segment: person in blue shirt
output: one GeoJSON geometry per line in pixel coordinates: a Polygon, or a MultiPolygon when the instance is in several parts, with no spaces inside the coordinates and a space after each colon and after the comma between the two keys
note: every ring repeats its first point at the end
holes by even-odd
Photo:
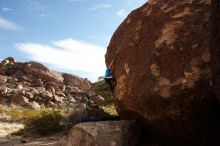
{"type": "Polygon", "coordinates": [[[110,69],[107,67],[106,69],[105,78],[110,77],[111,76],[110,69]]]}
{"type": "Polygon", "coordinates": [[[114,90],[116,83],[116,79],[115,78],[111,73],[110,69],[107,67],[106,69],[105,76],[105,80],[109,85],[112,91],[114,91],[114,90]]]}

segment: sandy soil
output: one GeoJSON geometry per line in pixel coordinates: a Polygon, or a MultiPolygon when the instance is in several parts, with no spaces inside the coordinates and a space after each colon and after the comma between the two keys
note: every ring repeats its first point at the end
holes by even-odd
{"type": "Polygon", "coordinates": [[[59,133],[52,135],[44,137],[37,135],[31,134],[27,134],[22,136],[18,136],[12,135],[11,134],[20,130],[24,128],[24,125],[22,124],[16,123],[0,122],[0,146],[59,146],[61,141],[62,141],[65,136],[65,133],[59,133]]]}

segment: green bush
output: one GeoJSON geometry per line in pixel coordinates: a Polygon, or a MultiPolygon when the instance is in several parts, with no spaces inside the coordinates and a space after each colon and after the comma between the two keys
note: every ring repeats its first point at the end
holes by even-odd
{"type": "Polygon", "coordinates": [[[22,119],[22,111],[19,109],[13,108],[8,111],[7,112],[8,116],[9,115],[13,121],[18,121],[22,119]]]}
{"type": "Polygon", "coordinates": [[[42,135],[50,134],[56,132],[61,131],[62,129],[62,127],[60,123],[62,119],[62,115],[61,115],[60,111],[56,110],[43,110],[39,113],[41,114],[37,114],[34,116],[27,118],[25,122],[26,127],[24,127],[28,130],[32,130],[42,135]]]}
{"type": "Polygon", "coordinates": [[[111,116],[118,116],[117,110],[116,109],[114,105],[110,105],[108,106],[102,106],[101,109],[103,109],[105,113],[106,113],[111,116]]]}

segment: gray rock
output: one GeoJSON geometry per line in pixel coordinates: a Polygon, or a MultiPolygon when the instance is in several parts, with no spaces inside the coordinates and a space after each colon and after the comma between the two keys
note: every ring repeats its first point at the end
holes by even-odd
{"type": "Polygon", "coordinates": [[[7,86],[1,85],[0,86],[0,94],[3,94],[1,95],[6,94],[7,94],[9,89],[10,88],[5,87],[7,86]]]}
{"type": "Polygon", "coordinates": [[[31,108],[36,109],[40,109],[41,107],[37,102],[33,101],[34,102],[30,102],[29,105],[31,108]]]}
{"type": "Polygon", "coordinates": [[[23,87],[20,83],[19,86],[18,84],[16,88],[20,90],[24,88],[23,87]]]}
{"type": "Polygon", "coordinates": [[[51,92],[47,91],[44,91],[40,93],[40,96],[45,99],[49,100],[53,100],[53,96],[51,92]]]}
{"type": "Polygon", "coordinates": [[[54,101],[57,103],[62,103],[63,101],[63,97],[60,97],[56,95],[54,97],[54,101]]]}
{"type": "Polygon", "coordinates": [[[25,96],[30,99],[33,99],[34,95],[33,94],[29,92],[25,92],[25,96]]]}

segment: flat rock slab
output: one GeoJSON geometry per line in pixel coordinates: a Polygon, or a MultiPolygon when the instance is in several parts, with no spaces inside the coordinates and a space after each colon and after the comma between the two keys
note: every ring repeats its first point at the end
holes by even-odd
{"type": "Polygon", "coordinates": [[[139,127],[137,126],[135,121],[102,121],[100,122],[93,122],[81,123],[73,127],[68,134],[67,138],[63,141],[62,146],[136,146],[139,140],[139,127]]]}

